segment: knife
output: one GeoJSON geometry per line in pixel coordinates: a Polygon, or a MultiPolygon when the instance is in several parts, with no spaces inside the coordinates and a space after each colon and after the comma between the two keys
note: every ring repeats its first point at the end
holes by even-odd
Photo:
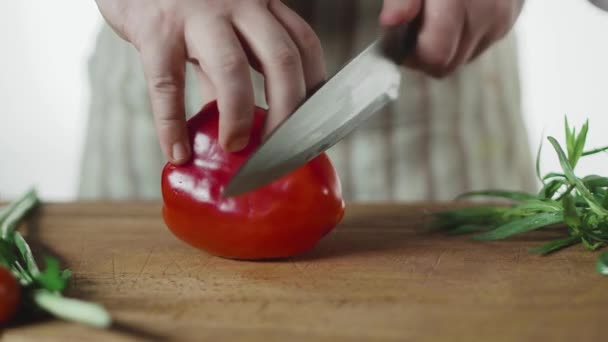
{"type": "Polygon", "coordinates": [[[400,63],[414,49],[419,24],[413,23],[386,30],[381,36],[331,78],[299,106],[296,111],[275,129],[264,142],[237,171],[223,191],[223,196],[228,197],[236,196],[264,186],[298,168],[333,146],[358,127],[388,103],[397,99],[401,82],[400,63]]]}

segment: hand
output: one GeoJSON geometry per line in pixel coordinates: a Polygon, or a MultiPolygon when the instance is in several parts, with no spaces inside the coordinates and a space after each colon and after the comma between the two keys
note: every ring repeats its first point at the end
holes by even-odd
{"type": "Polygon", "coordinates": [[[163,152],[170,162],[180,164],[188,160],[191,154],[186,130],[184,102],[185,61],[194,63],[204,99],[209,100],[217,98],[221,116],[219,126],[220,144],[229,151],[236,151],[245,147],[248,143],[254,112],[254,96],[249,66],[253,66],[265,76],[269,113],[266,121],[265,132],[270,131],[296,108],[310,90],[325,79],[326,73],[319,40],[307,23],[279,0],[184,0],[176,1],[154,0],[97,0],[98,7],[106,20],[121,37],[134,45],[140,54],[146,78],[158,135],[163,152]]]}
{"type": "Polygon", "coordinates": [[[404,61],[404,65],[423,71],[434,77],[443,77],[453,72],[460,66],[473,60],[494,43],[504,37],[512,28],[523,7],[524,0],[384,0],[384,5],[380,18],[381,26],[390,27],[412,21],[420,15],[421,25],[414,53],[404,61]]]}

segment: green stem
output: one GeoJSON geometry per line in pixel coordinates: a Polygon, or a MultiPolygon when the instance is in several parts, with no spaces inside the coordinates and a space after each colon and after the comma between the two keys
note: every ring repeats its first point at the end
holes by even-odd
{"type": "Polygon", "coordinates": [[[100,328],[108,328],[111,324],[111,318],[108,312],[100,305],[64,297],[59,294],[53,293],[46,290],[38,290],[33,293],[33,300],[38,306],[51,314],[57,317],[65,320],[72,321],[100,328]]]}
{"type": "Polygon", "coordinates": [[[567,196],[568,195],[575,189],[576,185],[572,184],[565,190],[565,192],[560,195],[555,201],[559,201],[563,199],[563,197],[567,196]]]}
{"type": "Polygon", "coordinates": [[[4,240],[9,240],[16,229],[19,223],[28,212],[35,207],[38,202],[38,198],[35,189],[32,189],[21,198],[10,205],[0,213],[0,238],[4,240]]]}
{"type": "Polygon", "coordinates": [[[13,265],[15,269],[13,271],[23,286],[27,286],[31,284],[33,280],[31,276],[21,265],[17,260],[13,265]]]}
{"type": "Polygon", "coordinates": [[[38,276],[40,272],[30,247],[22,236],[19,232],[14,232],[14,242],[20,252],[22,257],[26,264],[27,269],[31,275],[31,276],[36,277],[38,276]]]}

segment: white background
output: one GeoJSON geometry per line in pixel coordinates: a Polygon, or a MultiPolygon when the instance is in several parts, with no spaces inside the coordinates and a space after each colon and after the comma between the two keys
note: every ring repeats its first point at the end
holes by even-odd
{"type": "MultiPolygon", "coordinates": [[[[0,1],[0,199],[12,198],[35,184],[45,200],[61,201],[73,199],[76,191],[80,155],[83,143],[88,97],[86,66],[101,19],[93,1],[59,1],[21,0],[19,1],[0,1]]],[[[525,116],[533,149],[537,147],[542,132],[562,138],[563,117],[566,113],[575,123],[580,124],[587,118],[591,120],[590,141],[592,145],[608,145],[608,14],[598,11],[583,0],[529,0],[517,26],[519,34],[525,116]]],[[[608,173],[608,154],[603,154],[581,165],[580,172],[608,173]]],[[[545,148],[543,155],[545,169],[559,167],[550,148],[545,148]]]]}

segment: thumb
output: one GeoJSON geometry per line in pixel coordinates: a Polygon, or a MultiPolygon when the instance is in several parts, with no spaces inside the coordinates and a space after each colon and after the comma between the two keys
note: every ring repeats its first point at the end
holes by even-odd
{"type": "Polygon", "coordinates": [[[385,27],[390,26],[394,26],[403,24],[413,20],[418,15],[422,8],[422,0],[384,0],[384,3],[382,11],[380,15],[380,24],[385,27]]]}

